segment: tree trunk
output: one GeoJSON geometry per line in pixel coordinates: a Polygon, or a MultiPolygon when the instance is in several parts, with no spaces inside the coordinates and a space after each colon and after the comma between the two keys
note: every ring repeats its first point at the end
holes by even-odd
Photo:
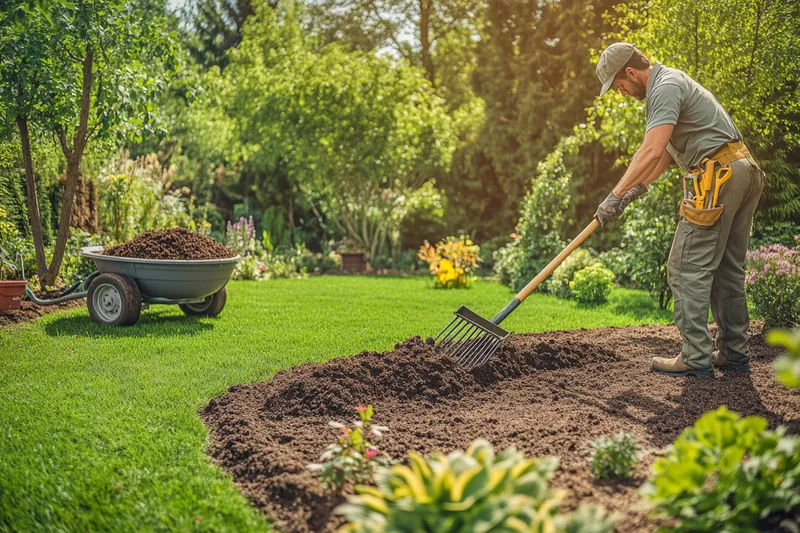
{"type": "Polygon", "coordinates": [[[430,29],[431,3],[427,0],[419,0],[420,18],[419,24],[421,51],[421,59],[429,81],[434,88],[436,87],[435,76],[435,68],[430,53],[431,46],[429,33],[430,29]]]}
{"type": "Polygon", "coordinates": [[[30,145],[30,139],[27,121],[27,117],[23,116],[17,116],[17,123],[20,133],[22,148],[27,190],[27,199],[36,256],[37,268],[40,277],[47,272],[47,263],[44,246],[35,180],[30,145]]]}
{"type": "Polygon", "coordinates": [[[43,284],[50,285],[54,284],[59,272],[70,231],[70,224],[76,189],[79,181],[81,163],[87,139],[89,112],[90,114],[93,55],[91,47],[87,46],[83,66],[83,76],[81,106],[78,128],[71,148],[69,147],[64,130],[59,128],[58,133],[62,148],[67,160],[66,180],[59,222],[58,234],[51,264],[44,277],[41,277],[43,284]]]}

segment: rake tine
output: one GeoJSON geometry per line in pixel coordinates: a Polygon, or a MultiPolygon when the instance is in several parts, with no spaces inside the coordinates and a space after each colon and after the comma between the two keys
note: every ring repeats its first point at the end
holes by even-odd
{"type": "Polygon", "coordinates": [[[466,349],[461,351],[460,353],[456,355],[457,362],[463,364],[470,357],[474,355],[475,351],[480,349],[481,345],[485,344],[487,335],[483,331],[483,335],[475,339],[466,349]]]}
{"type": "MultiPolygon", "coordinates": [[[[459,319],[460,318],[456,317],[435,337],[434,341],[435,343],[439,341],[440,337],[449,329],[455,324],[459,323],[459,319]]],[[[447,334],[443,338],[447,338],[447,334]]],[[[451,329],[455,329],[454,327],[451,329]]]]}
{"type": "Polygon", "coordinates": [[[451,350],[456,350],[460,347],[462,342],[468,335],[472,335],[476,328],[474,325],[470,324],[468,328],[462,333],[460,337],[448,346],[444,353],[449,354],[451,350]]]}
{"type": "Polygon", "coordinates": [[[476,366],[480,366],[486,363],[500,346],[503,343],[497,343],[485,356],[476,363],[476,366]]]}
{"type": "Polygon", "coordinates": [[[465,365],[470,367],[475,366],[475,362],[481,358],[482,354],[484,354],[491,346],[495,340],[492,336],[487,334],[479,346],[475,347],[477,348],[467,355],[467,354],[461,359],[461,363],[465,365]]]}
{"type": "Polygon", "coordinates": [[[450,355],[457,358],[457,354],[461,353],[465,350],[472,346],[473,341],[477,339],[481,335],[482,331],[479,327],[475,327],[466,338],[462,339],[455,348],[450,355]]]}
{"type": "Polygon", "coordinates": [[[441,341],[440,347],[443,348],[450,345],[457,336],[462,333],[464,329],[471,325],[470,323],[465,321],[461,321],[460,328],[456,329],[454,326],[453,330],[445,337],[441,341]]]}

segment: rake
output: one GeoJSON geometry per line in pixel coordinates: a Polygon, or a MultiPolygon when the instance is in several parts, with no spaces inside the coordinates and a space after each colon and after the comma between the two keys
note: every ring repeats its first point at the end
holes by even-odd
{"type": "Polygon", "coordinates": [[[507,317],[599,226],[599,222],[594,218],[591,223],[571,242],[495,316],[491,320],[487,320],[463,305],[454,312],[455,318],[435,337],[436,347],[442,352],[456,359],[459,364],[469,367],[476,367],[485,364],[502,345],[510,333],[498,326],[507,317]]]}

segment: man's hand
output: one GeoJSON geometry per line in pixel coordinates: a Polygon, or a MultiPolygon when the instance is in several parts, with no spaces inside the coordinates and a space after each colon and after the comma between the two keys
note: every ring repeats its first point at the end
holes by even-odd
{"type": "Polygon", "coordinates": [[[602,226],[618,217],[621,213],[623,208],[620,207],[624,197],[614,195],[613,190],[599,206],[597,211],[594,216],[602,226]]]}
{"type": "Polygon", "coordinates": [[[640,183],[635,186],[631,189],[625,192],[622,197],[622,201],[620,204],[620,213],[633,201],[639,198],[647,192],[647,187],[644,183],[640,183]]]}

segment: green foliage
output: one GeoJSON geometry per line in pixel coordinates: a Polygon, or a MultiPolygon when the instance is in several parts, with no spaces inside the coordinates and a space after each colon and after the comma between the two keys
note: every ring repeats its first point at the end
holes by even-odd
{"type": "Polygon", "coordinates": [[[757,249],[772,244],[777,244],[789,247],[794,246],[798,235],[800,235],[800,224],[793,221],[782,221],[764,225],[758,224],[754,227],[753,234],[749,242],[750,249],[757,249]]]}
{"type": "Polygon", "coordinates": [[[124,242],[148,230],[176,227],[187,227],[191,224],[190,208],[185,197],[189,195],[189,190],[170,190],[175,174],[176,168],[164,168],[154,153],[131,160],[126,152],[122,152],[110,162],[102,176],[98,179],[99,203],[103,208],[99,210],[101,231],[117,242],[124,242]]]}
{"type": "Polygon", "coordinates": [[[598,262],[575,273],[573,280],[569,282],[570,289],[575,298],[579,303],[589,305],[598,305],[606,302],[613,286],[614,274],[598,262]]]}
{"type": "Polygon", "coordinates": [[[773,365],[780,381],[788,387],[796,389],[800,387],[800,328],[796,328],[790,331],[788,330],[774,330],[769,333],[766,340],[769,344],[782,346],[786,348],[787,353],[777,359],[773,365]]]}
{"type": "Polygon", "coordinates": [[[341,235],[346,235],[358,242],[373,256],[379,255],[398,232],[399,217],[394,212],[398,202],[421,187],[431,177],[447,170],[455,141],[451,122],[427,81],[416,69],[401,66],[386,57],[348,51],[334,44],[316,47],[301,31],[299,8],[290,3],[274,9],[264,5],[244,29],[244,38],[226,72],[231,81],[231,105],[247,145],[246,159],[258,162],[264,168],[285,168],[305,197],[341,235]]]}
{"type": "Polygon", "coordinates": [[[563,492],[551,489],[548,485],[558,464],[557,458],[529,459],[511,447],[496,454],[486,440],[477,440],[465,451],[455,451],[446,456],[438,453],[426,458],[412,451],[408,455],[408,464],[380,470],[375,476],[377,487],[356,486],[357,495],[348,498],[348,502],[335,510],[349,521],[340,531],[366,533],[434,531],[438,533],[452,533],[518,531],[524,532],[545,531],[561,532],[566,531],[607,532],[613,530],[614,520],[605,518],[603,510],[593,506],[585,506],[575,513],[561,513],[560,506],[564,496],[563,492]]]}
{"type": "Polygon", "coordinates": [[[379,438],[389,429],[385,426],[373,425],[371,421],[374,412],[372,405],[356,407],[361,418],[352,427],[348,427],[338,422],[329,422],[330,426],[340,431],[340,435],[337,442],[328,446],[322,454],[320,458],[321,463],[307,465],[313,471],[320,472],[321,480],[321,486],[325,489],[335,491],[338,495],[346,486],[373,482],[377,471],[392,464],[391,458],[384,454],[380,453],[378,449],[369,439],[379,438]]]}
{"type": "Polygon", "coordinates": [[[591,466],[593,476],[597,479],[614,476],[620,476],[626,478],[631,477],[631,469],[637,459],[637,446],[634,436],[628,433],[618,433],[614,438],[603,437],[592,442],[591,466]]]}
{"type": "Polygon", "coordinates": [[[60,272],[60,276],[62,280],[66,285],[70,285],[76,282],[84,279],[97,269],[93,261],[80,255],[81,248],[92,246],[109,246],[116,243],[109,235],[93,235],[83,230],[72,228],[68,239],[60,272]]]}
{"type": "Polygon", "coordinates": [[[561,298],[571,298],[573,294],[570,288],[570,283],[577,272],[589,266],[599,263],[601,262],[588,251],[582,248],[578,248],[557,267],[550,278],[550,290],[557,296],[561,298]]]}
{"type": "Polygon", "coordinates": [[[680,532],[759,531],[776,528],[782,519],[791,517],[800,505],[800,439],[796,436],[785,436],[783,429],[768,432],[766,419],[758,417],[742,418],[723,406],[702,416],[693,427],[687,428],[671,447],[666,456],[658,459],[653,468],[654,473],[643,491],[654,507],[657,516],[675,519],[674,524],[662,530],[680,532]]]}
{"type": "Polygon", "coordinates": [[[795,248],[790,249],[780,245],[769,245],[747,253],[746,275],[745,282],[755,313],[764,320],[764,328],[792,326],[800,324],[800,243],[795,248]]]}
{"type": "Polygon", "coordinates": [[[417,255],[419,259],[428,263],[430,273],[436,278],[435,287],[448,289],[455,288],[465,288],[471,286],[472,279],[480,261],[480,247],[474,244],[467,234],[459,237],[449,236],[433,246],[427,241],[421,246],[417,255]]]}

